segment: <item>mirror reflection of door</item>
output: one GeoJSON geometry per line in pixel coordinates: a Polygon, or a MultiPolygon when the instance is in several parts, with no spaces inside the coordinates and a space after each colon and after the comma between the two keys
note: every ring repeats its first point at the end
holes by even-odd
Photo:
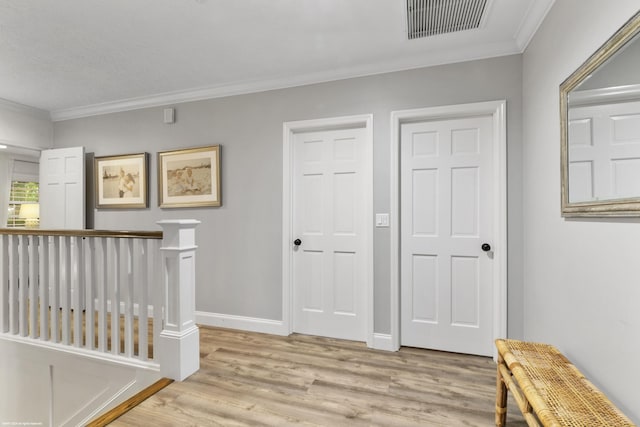
{"type": "Polygon", "coordinates": [[[608,60],[600,66],[573,90],[568,95],[568,170],[569,186],[569,203],[614,200],[640,197],[640,75],[637,71],[640,66],[640,40],[637,35],[608,60]]]}
{"type": "Polygon", "coordinates": [[[574,107],[569,110],[569,136],[568,141],[569,163],[569,199],[570,203],[640,197],[640,101],[633,102],[609,103],[574,107]]]}

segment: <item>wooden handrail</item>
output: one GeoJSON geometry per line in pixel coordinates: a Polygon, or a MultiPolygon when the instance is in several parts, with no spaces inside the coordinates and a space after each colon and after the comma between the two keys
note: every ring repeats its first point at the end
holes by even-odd
{"type": "Polygon", "coordinates": [[[97,237],[124,238],[158,239],[163,239],[163,231],[125,231],[103,230],[91,230],[43,229],[15,228],[0,228],[0,234],[11,235],[55,236],[97,237]]]}

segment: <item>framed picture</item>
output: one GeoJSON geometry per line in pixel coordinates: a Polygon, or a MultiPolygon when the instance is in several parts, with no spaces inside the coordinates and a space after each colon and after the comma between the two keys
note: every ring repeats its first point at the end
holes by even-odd
{"type": "Polygon", "coordinates": [[[220,145],[210,146],[163,152],[158,153],[158,178],[159,192],[158,203],[161,208],[188,207],[221,206],[220,187],[220,145]]]}
{"type": "Polygon", "coordinates": [[[134,208],[148,208],[148,153],[99,157],[94,158],[94,174],[96,198],[96,208],[117,208],[121,209],[134,208]]]}

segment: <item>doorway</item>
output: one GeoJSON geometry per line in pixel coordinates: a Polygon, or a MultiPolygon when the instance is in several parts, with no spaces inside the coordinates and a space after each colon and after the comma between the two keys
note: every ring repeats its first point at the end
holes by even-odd
{"type": "Polygon", "coordinates": [[[391,345],[393,349],[406,345],[483,355],[494,355],[493,339],[506,335],[506,144],[505,101],[497,101],[453,106],[400,111],[392,113],[391,276],[391,345]]]}
{"type": "Polygon", "coordinates": [[[372,336],[373,253],[372,248],[373,211],[372,206],[372,117],[368,115],[284,123],[283,183],[283,319],[290,332],[369,342],[372,336]]]}

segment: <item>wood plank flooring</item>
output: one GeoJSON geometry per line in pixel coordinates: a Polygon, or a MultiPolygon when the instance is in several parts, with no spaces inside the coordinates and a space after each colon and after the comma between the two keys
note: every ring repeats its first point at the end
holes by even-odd
{"type": "MultiPolygon", "coordinates": [[[[185,381],[173,383],[110,424],[114,426],[282,426],[299,424],[329,426],[494,426],[495,388],[495,363],[488,358],[409,348],[394,353],[369,349],[362,343],[299,335],[284,337],[214,328],[201,327],[201,369],[185,381]]],[[[509,403],[508,426],[522,426],[526,425],[513,401],[509,403]]]]}

